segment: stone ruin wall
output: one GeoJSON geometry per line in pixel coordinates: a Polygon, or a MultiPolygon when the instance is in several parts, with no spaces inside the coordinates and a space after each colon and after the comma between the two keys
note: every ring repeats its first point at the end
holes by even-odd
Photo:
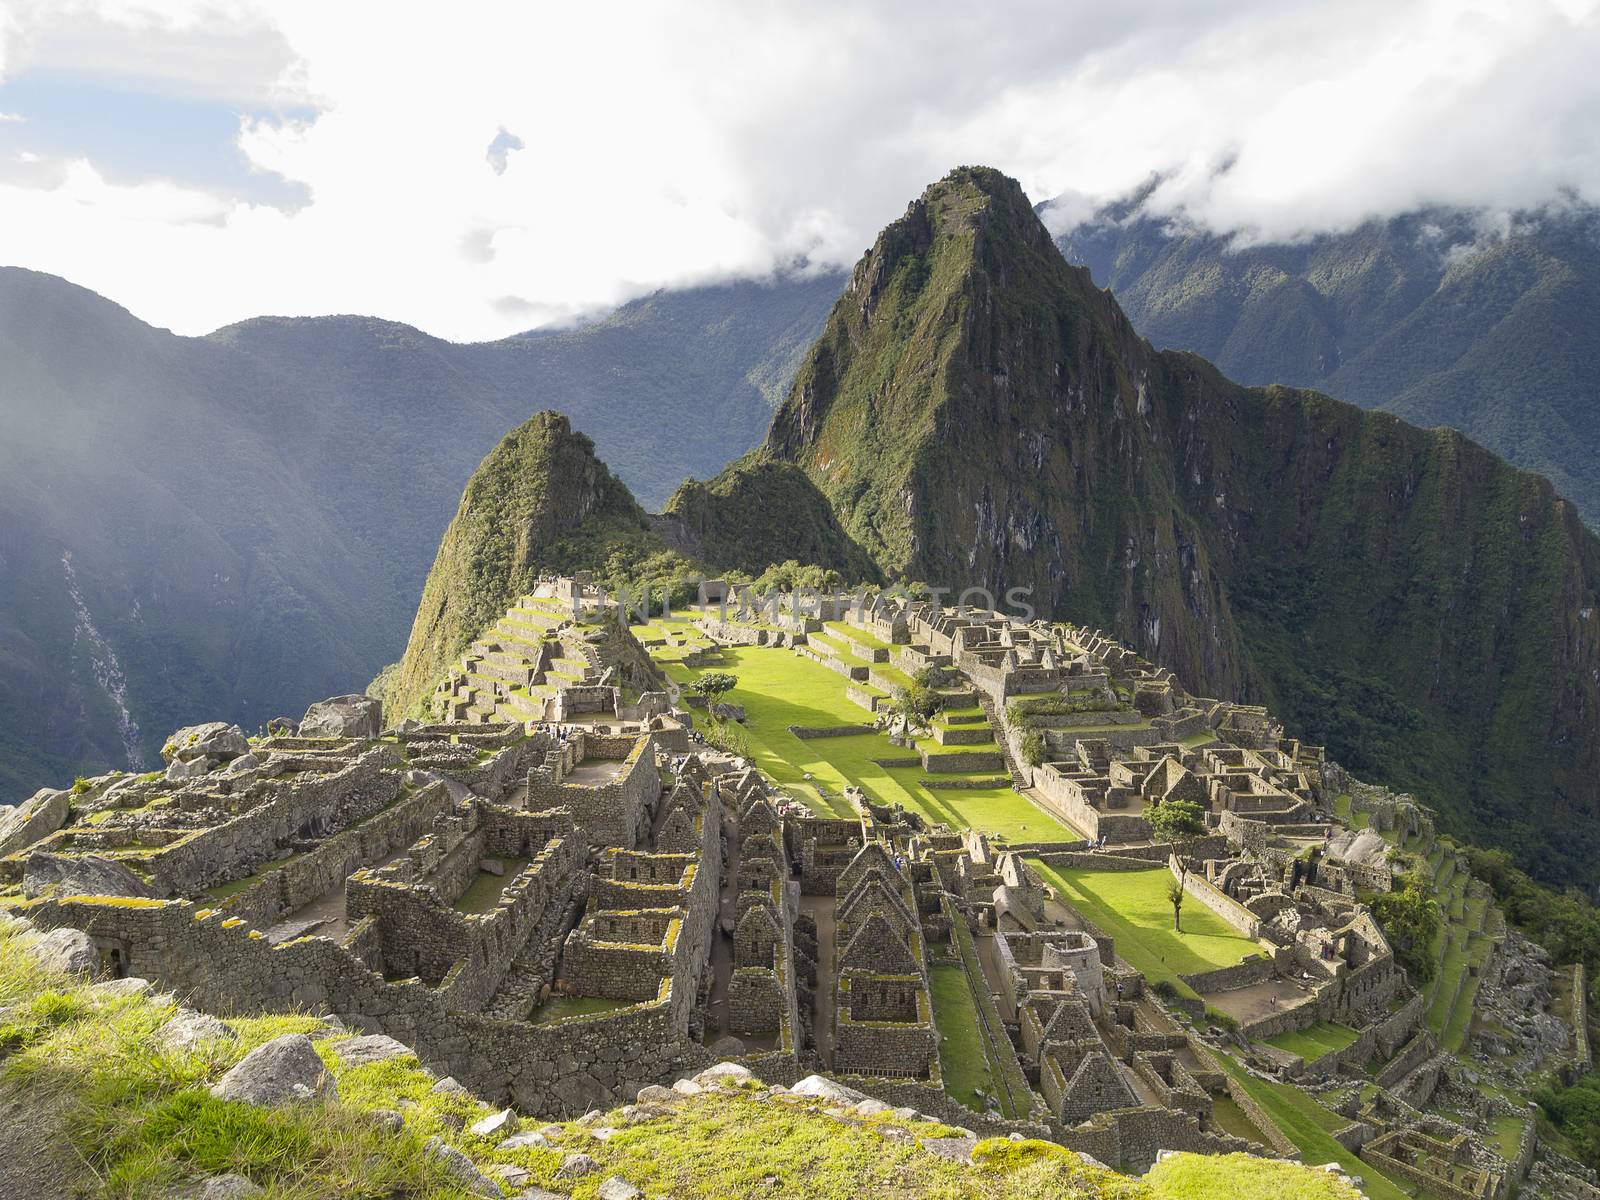
{"type": "Polygon", "coordinates": [[[709,1066],[715,1056],[685,1036],[695,996],[686,989],[665,986],[656,1001],[594,1016],[540,1025],[494,1019],[452,1010],[438,991],[416,981],[389,983],[343,948],[324,938],[303,938],[275,946],[245,926],[218,913],[204,916],[188,901],[49,900],[36,905],[29,914],[43,929],[66,925],[85,930],[101,947],[121,947],[129,972],[153,980],[206,1011],[224,1013],[323,1011],[338,1015],[352,1029],[384,1033],[415,1047],[420,1059],[437,1073],[451,1075],[485,1097],[511,1100],[523,1111],[570,1116],[615,1103],[644,1083],[669,1083],[681,1073],[709,1066]]]}
{"type": "Polygon", "coordinates": [[[435,782],[400,800],[391,808],[356,827],[332,836],[315,850],[266,871],[258,880],[217,905],[227,916],[240,918],[253,927],[265,929],[313,900],[343,886],[346,879],[363,865],[382,861],[414,841],[454,807],[446,785],[435,782]]]}

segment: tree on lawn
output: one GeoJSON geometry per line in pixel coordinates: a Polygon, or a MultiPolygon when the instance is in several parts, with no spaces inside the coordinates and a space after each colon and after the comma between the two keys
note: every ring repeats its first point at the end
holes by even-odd
{"type": "Polygon", "coordinates": [[[716,704],[724,695],[734,689],[738,683],[737,676],[723,672],[708,672],[700,676],[689,685],[689,691],[705,698],[709,706],[716,704]]]}
{"type": "MultiPolygon", "coordinates": [[[[1181,931],[1181,910],[1185,895],[1185,883],[1183,879],[1169,875],[1166,882],[1167,886],[1167,895],[1174,911],[1174,931],[1181,931]]],[[[1183,873],[1186,877],[1186,868],[1183,873]]]]}
{"type": "Polygon", "coordinates": [[[1173,844],[1173,856],[1177,860],[1179,874],[1167,880],[1167,895],[1174,911],[1174,931],[1181,931],[1181,909],[1185,893],[1187,862],[1182,852],[1182,843],[1188,839],[1203,834],[1205,830],[1205,808],[1193,801],[1172,798],[1147,811],[1145,815],[1154,835],[1173,844]]]}

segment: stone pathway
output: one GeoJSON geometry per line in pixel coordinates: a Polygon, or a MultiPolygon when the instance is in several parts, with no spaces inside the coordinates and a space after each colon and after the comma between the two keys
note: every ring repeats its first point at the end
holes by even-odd
{"type": "Polygon", "coordinates": [[[835,991],[833,976],[836,898],[829,896],[803,896],[800,901],[801,911],[812,916],[817,927],[818,975],[815,997],[815,1012],[814,1035],[818,1054],[827,1068],[831,1070],[833,1046],[832,1038],[835,991]]]}

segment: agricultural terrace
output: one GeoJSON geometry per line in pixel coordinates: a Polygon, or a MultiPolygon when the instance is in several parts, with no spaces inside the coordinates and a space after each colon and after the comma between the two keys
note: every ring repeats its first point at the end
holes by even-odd
{"type": "Polygon", "coordinates": [[[1182,931],[1175,931],[1166,885],[1172,874],[1163,866],[1141,871],[1095,870],[1051,867],[1035,856],[1026,861],[1063,901],[1116,940],[1116,952],[1154,984],[1166,979],[1185,996],[1195,995],[1179,977],[1233,965],[1261,949],[1257,942],[1238,932],[1191,896],[1182,906],[1182,931]]]}
{"type": "MultiPolygon", "coordinates": [[[[875,761],[912,758],[916,752],[892,745],[884,733],[804,739],[789,732],[789,727],[818,728],[871,724],[871,714],[848,698],[846,678],[787,649],[760,647],[726,647],[713,669],[737,675],[740,684],[724,701],[743,706],[748,718],[741,731],[754,763],[788,793],[822,815],[850,816],[844,787],[857,784],[878,804],[898,804],[930,821],[944,822],[954,829],[975,828],[1011,842],[1062,841],[1078,836],[1008,785],[984,788],[931,788],[919,782],[925,775],[920,767],[886,767],[875,761]]],[[[674,683],[689,684],[702,672],[682,665],[683,654],[708,644],[685,616],[653,621],[637,634],[674,683]],[[666,638],[666,645],[649,644],[666,638]]],[[[962,781],[966,776],[951,773],[940,780],[962,781]]]]}

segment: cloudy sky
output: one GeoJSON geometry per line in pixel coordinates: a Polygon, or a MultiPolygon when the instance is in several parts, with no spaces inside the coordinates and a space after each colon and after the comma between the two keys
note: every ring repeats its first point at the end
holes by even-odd
{"type": "Polygon", "coordinates": [[[1059,223],[1160,173],[1159,210],[1251,239],[1291,238],[1430,203],[1528,209],[1567,195],[1600,200],[1600,1],[1145,0],[1027,3],[693,0],[678,4],[407,3],[312,0],[0,0],[0,263],[51,271],[109,296],[151,322],[195,334],[250,315],[358,312],[399,319],[452,339],[483,339],[597,311],[655,288],[765,274],[792,263],[848,264],[923,186],[959,163],[989,163],[1017,176],[1036,201],[1061,196],[1059,223]]]}

